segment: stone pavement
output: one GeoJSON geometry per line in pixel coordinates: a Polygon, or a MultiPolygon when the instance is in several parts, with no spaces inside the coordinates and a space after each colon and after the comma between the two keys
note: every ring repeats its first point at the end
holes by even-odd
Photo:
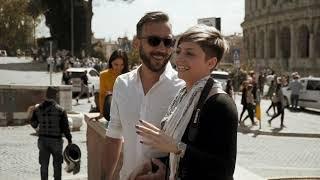
{"type": "MultiPolygon", "coordinates": [[[[320,138],[320,110],[310,109],[303,110],[299,111],[292,111],[288,109],[285,109],[284,122],[285,128],[280,128],[280,116],[273,120],[270,127],[267,121],[271,117],[267,115],[265,111],[269,106],[271,104],[270,100],[262,100],[261,103],[262,120],[260,122],[256,119],[258,126],[252,126],[249,118],[246,120],[244,125],[239,126],[238,131],[244,134],[251,133],[255,135],[265,135],[280,136],[297,137],[301,137],[320,138]],[[259,125],[259,124],[261,124],[261,129],[259,125]]],[[[238,109],[239,114],[241,113],[242,107],[240,104],[241,97],[238,94],[236,97],[236,102],[238,109]]],[[[270,110],[269,113],[272,114],[274,110],[270,110]]]]}

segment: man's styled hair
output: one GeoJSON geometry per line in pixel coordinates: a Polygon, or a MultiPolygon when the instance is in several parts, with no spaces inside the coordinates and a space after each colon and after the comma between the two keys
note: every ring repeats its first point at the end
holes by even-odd
{"type": "Polygon", "coordinates": [[[211,59],[209,58],[215,57],[217,58],[217,62],[218,64],[221,60],[224,54],[228,51],[229,47],[227,42],[223,37],[219,31],[214,27],[201,24],[200,25],[196,25],[190,28],[185,32],[183,33],[179,39],[178,44],[178,46],[182,42],[193,42],[198,44],[204,52],[206,56],[206,59],[211,59]]]}
{"type": "Polygon", "coordinates": [[[49,86],[47,89],[46,93],[46,97],[47,99],[51,99],[56,100],[57,99],[58,89],[57,87],[49,86]]]}
{"type": "Polygon", "coordinates": [[[145,24],[153,22],[167,22],[169,21],[169,17],[166,13],[159,11],[155,11],[153,12],[149,12],[144,15],[139,21],[136,26],[137,39],[138,38],[140,38],[142,33],[143,27],[145,24]]]}

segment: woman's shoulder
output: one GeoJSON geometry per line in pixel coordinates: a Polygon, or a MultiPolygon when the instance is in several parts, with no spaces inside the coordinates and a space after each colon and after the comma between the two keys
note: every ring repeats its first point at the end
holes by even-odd
{"type": "Polygon", "coordinates": [[[210,110],[214,110],[228,112],[233,112],[237,113],[237,109],[234,101],[228,94],[224,93],[220,93],[213,95],[207,99],[207,100],[205,104],[210,110]]]}

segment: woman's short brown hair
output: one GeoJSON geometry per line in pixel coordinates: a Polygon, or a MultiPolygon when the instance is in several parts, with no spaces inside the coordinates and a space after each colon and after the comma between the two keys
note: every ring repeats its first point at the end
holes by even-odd
{"type": "Polygon", "coordinates": [[[228,51],[229,47],[227,42],[216,28],[213,27],[200,24],[201,25],[196,25],[190,28],[185,32],[181,35],[178,41],[178,45],[183,42],[193,42],[198,44],[202,49],[205,53],[206,57],[206,59],[209,59],[213,57],[216,57],[218,62],[220,62],[224,54],[228,51]]]}

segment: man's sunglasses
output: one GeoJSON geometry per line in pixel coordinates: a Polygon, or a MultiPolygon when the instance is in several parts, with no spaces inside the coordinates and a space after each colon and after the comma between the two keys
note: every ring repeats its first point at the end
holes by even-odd
{"type": "Polygon", "coordinates": [[[174,46],[175,42],[175,40],[171,38],[163,38],[156,36],[148,36],[146,37],[140,37],[140,39],[147,39],[148,44],[153,47],[156,47],[160,45],[161,41],[163,42],[165,47],[168,48],[170,48],[174,46]]]}

